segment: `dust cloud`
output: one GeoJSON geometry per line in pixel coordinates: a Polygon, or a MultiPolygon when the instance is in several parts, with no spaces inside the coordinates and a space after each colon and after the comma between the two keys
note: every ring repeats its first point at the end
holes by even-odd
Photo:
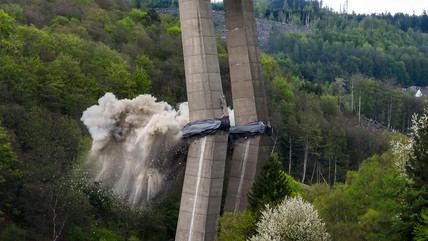
{"type": "Polygon", "coordinates": [[[181,139],[181,130],[184,125],[189,122],[188,103],[181,103],[177,110],[164,102],[157,102],[155,97],[148,95],[141,95],[132,100],[126,99],[119,100],[111,93],[107,93],[99,100],[98,105],[93,106],[84,111],[81,119],[88,129],[93,139],[90,158],[90,162],[95,168],[95,181],[111,186],[115,194],[128,201],[131,205],[136,206],[142,205],[162,191],[170,173],[175,153],[181,139]]]}

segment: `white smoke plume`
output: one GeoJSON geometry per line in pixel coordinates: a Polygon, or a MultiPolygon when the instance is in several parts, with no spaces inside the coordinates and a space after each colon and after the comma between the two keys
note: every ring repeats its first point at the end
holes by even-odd
{"type": "Polygon", "coordinates": [[[96,181],[112,185],[115,194],[127,200],[134,206],[143,204],[160,192],[164,185],[166,176],[164,168],[169,160],[171,153],[181,139],[180,131],[185,124],[189,122],[188,103],[182,103],[177,111],[165,102],[157,102],[155,97],[148,95],[141,95],[131,100],[127,99],[119,100],[111,93],[107,93],[99,100],[99,104],[91,107],[84,111],[81,119],[88,129],[92,137],[93,141],[91,152],[91,159],[94,163],[97,171],[96,181]]]}

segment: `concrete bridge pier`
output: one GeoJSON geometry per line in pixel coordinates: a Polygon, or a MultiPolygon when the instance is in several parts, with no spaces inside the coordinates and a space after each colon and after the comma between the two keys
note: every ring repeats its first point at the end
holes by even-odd
{"type": "MultiPolygon", "coordinates": [[[[234,114],[235,116],[235,125],[241,125],[255,121],[268,121],[267,104],[260,57],[258,46],[257,32],[254,13],[254,9],[252,0],[224,0],[224,4],[226,28],[226,36],[229,60],[234,114]]],[[[247,194],[250,190],[253,183],[260,171],[262,162],[266,159],[269,151],[269,137],[265,136],[257,136],[235,141],[231,163],[224,210],[229,212],[234,211],[243,211],[247,206],[247,194]]]]}
{"type": "MultiPolygon", "coordinates": [[[[215,226],[220,210],[222,195],[228,134],[219,133],[192,140],[189,148],[180,207],[176,236],[176,240],[192,240],[196,241],[205,240],[215,240],[215,226]]],[[[190,121],[219,118],[224,114],[221,106],[226,104],[222,100],[223,93],[222,88],[211,7],[209,0],[181,0],[179,1],[185,71],[187,92],[189,107],[190,121]]]]}
{"type": "MultiPolygon", "coordinates": [[[[227,141],[228,137],[227,133],[219,133],[214,135],[193,139],[189,149],[179,213],[179,217],[176,234],[176,240],[215,240],[215,224],[220,211],[222,197],[227,141]]],[[[224,105],[215,36],[210,0],[179,0],[180,14],[187,92],[189,107],[190,121],[218,118],[224,116],[224,105]]],[[[226,31],[235,118],[235,124],[240,125],[255,121],[268,121],[266,98],[261,67],[253,5],[252,0],[224,0],[225,9],[226,31]]],[[[265,136],[256,136],[235,141],[234,150],[229,176],[225,207],[225,211],[243,211],[247,205],[247,194],[259,172],[262,162],[267,158],[269,138],[265,136]]]]}

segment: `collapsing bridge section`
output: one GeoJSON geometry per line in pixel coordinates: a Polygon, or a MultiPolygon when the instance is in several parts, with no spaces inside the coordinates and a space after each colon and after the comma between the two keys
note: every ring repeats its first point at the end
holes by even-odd
{"type": "MultiPolygon", "coordinates": [[[[266,97],[259,52],[258,47],[258,42],[253,3],[252,0],[224,0],[225,17],[226,27],[226,36],[228,51],[231,81],[234,112],[236,125],[243,125],[250,122],[268,120],[266,97]]],[[[243,211],[247,206],[247,194],[250,190],[252,184],[260,171],[262,162],[265,160],[269,150],[269,138],[265,135],[259,135],[249,138],[242,138],[235,141],[232,160],[230,164],[226,198],[224,211],[243,211]]]]}
{"type": "MultiPolygon", "coordinates": [[[[215,234],[215,223],[219,214],[222,196],[228,133],[222,131],[202,137],[192,139],[189,148],[182,193],[176,236],[176,240],[214,240],[215,234]]],[[[224,115],[222,106],[226,106],[224,101],[218,59],[211,8],[209,0],[179,0],[182,34],[183,50],[190,121],[220,118],[224,115]]]]}
{"type": "MultiPolygon", "coordinates": [[[[215,131],[209,131],[198,137],[192,137],[187,160],[176,235],[176,240],[215,240],[215,225],[221,206],[228,134],[228,128],[215,131]]],[[[190,121],[214,119],[220,119],[226,115],[225,110],[226,104],[223,97],[210,0],[179,0],[180,16],[187,91],[189,107],[190,121]]],[[[267,121],[268,117],[264,86],[261,74],[261,68],[253,6],[252,0],[225,0],[225,13],[233,102],[235,114],[235,121],[237,125],[258,121],[267,121]]],[[[235,140],[235,146],[229,176],[225,207],[226,211],[244,210],[247,204],[246,195],[259,171],[262,162],[266,157],[268,149],[268,137],[256,135],[235,140]]]]}

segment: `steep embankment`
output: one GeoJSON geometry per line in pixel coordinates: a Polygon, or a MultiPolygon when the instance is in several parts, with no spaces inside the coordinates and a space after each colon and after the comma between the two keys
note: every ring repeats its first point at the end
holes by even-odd
{"type": "MultiPolygon", "coordinates": [[[[268,41],[271,33],[275,31],[283,33],[286,32],[297,32],[304,33],[313,32],[313,29],[304,26],[300,26],[278,22],[272,21],[265,19],[260,19],[256,18],[258,37],[260,50],[263,52],[267,52],[269,49],[268,41]]],[[[224,15],[224,11],[212,10],[213,15],[214,27],[217,35],[224,39],[226,34],[225,22],[224,15]]],[[[163,8],[155,10],[160,14],[178,15],[178,8],[163,8]]]]}

